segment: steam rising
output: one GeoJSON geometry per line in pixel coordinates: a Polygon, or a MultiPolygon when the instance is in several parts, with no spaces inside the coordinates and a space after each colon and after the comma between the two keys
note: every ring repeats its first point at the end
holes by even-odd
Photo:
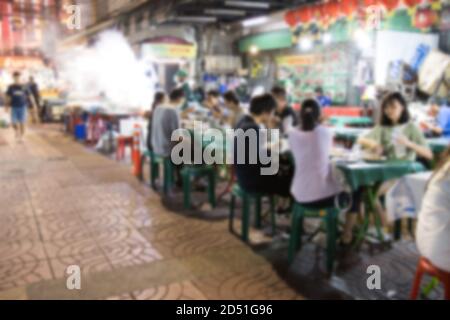
{"type": "Polygon", "coordinates": [[[137,59],[132,49],[123,35],[116,31],[105,31],[99,35],[98,41],[92,47],[79,47],[57,58],[57,62],[61,79],[69,86],[69,98],[86,100],[96,98],[102,94],[110,106],[104,106],[119,111],[124,111],[147,108],[150,104],[153,97],[156,80],[155,74],[151,66],[137,59]]]}

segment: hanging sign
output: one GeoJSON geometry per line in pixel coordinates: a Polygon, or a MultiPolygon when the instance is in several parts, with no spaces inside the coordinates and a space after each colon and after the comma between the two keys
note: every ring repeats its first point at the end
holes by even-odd
{"type": "Polygon", "coordinates": [[[148,44],[143,44],[142,48],[142,52],[144,56],[151,56],[157,58],[178,58],[195,59],[197,52],[197,47],[194,45],[175,44],[155,43],[156,44],[150,43],[146,43],[148,44]]]}

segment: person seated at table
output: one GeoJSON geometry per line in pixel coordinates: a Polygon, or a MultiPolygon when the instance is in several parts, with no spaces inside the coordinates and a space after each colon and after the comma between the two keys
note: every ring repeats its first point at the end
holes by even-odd
{"type": "Polygon", "coordinates": [[[298,122],[297,116],[292,107],[291,108],[288,104],[287,92],[284,88],[279,86],[274,86],[271,92],[277,103],[277,109],[275,114],[276,116],[277,126],[281,131],[282,134],[285,134],[294,127],[297,126],[298,122]]]}
{"type": "Polygon", "coordinates": [[[426,130],[426,134],[433,137],[437,137],[442,136],[450,138],[450,107],[445,104],[440,106],[434,101],[430,104],[429,115],[434,118],[434,122],[429,123],[425,122],[421,123],[425,130],[426,130]]]}
{"type": "Polygon", "coordinates": [[[315,90],[316,97],[315,97],[320,104],[321,107],[327,107],[331,106],[332,102],[330,97],[326,96],[323,91],[322,87],[318,86],[315,90]]]}
{"type": "MultiPolygon", "coordinates": [[[[394,92],[386,95],[381,104],[381,116],[380,123],[367,134],[356,141],[365,149],[368,150],[375,159],[379,159],[383,156],[388,160],[416,161],[418,156],[428,160],[433,160],[433,154],[428,145],[424,135],[420,129],[410,119],[407,104],[403,96],[399,92],[394,92]]],[[[395,179],[383,183],[379,189],[377,195],[377,207],[382,219],[384,225],[386,226],[386,215],[380,200],[386,193],[396,182],[395,179]]]]}
{"type": "MultiPolygon", "coordinates": [[[[181,127],[179,114],[179,110],[185,101],[184,91],[181,88],[172,90],[169,96],[169,103],[161,103],[153,112],[152,118],[151,141],[151,148],[156,155],[163,157],[170,157],[172,149],[178,142],[172,141],[171,138],[173,132],[181,127]]],[[[175,166],[177,170],[175,170],[178,186],[181,182],[181,178],[180,174],[181,166],[175,166]]]]}
{"type": "Polygon", "coordinates": [[[370,132],[358,140],[359,144],[373,154],[380,157],[384,156],[389,160],[402,160],[415,161],[418,156],[431,160],[433,155],[420,128],[410,121],[410,117],[407,104],[403,96],[399,92],[394,92],[387,95],[381,102],[381,118],[379,124],[374,127],[370,132]]]}
{"type": "Polygon", "coordinates": [[[245,113],[241,106],[240,107],[240,102],[236,94],[232,91],[229,91],[224,94],[223,99],[224,99],[224,103],[228,110],[228,118],[227,116],[228,122],[232,128],[235,128],[240,120],[244,115],[245,113]]]}
{"type": "Polygon", "coordinates": [[[443,271],[450,272],[450,147],[446,152],[441,163],[430,180],[422,202],[421,210],[418,217],[416,236],[416,241],[418,249],[421,255],[428,259],[432,264],[443,271]]]}
{"type": "MultiPolygon", "coordinates": [[[[311,99],[307,99],[302,104],[300,115],[300,126],[290,131],[288,139],[290,148],[295,162],[295,169],[294,176],[291,188],[291,193],[295,200],[302,205],[307,207],[320,209],[324,208],[335,207],[337,198],[343,195],[341,187],[333,173],[330,158],[333,140],[333,135],[330,129],[320,124],[320,120],[321,108],[318,101],[311,99]]],[[[356,222],[360,204],[360,191],[352,193],[352,206],[347,216],[341,240],[341,244],[345,247],[349,246],[353,240],[352,229],[356,222]]]]}
{"type": "Polygon", "coordinates": [[[269,94],[262,95],[253,97],[250,104],[249,114],[243,116],[236,127],[235,141],[234,146],[234,167],[238,183],[245,191],[250,192],[278,195],[286,197],[290,196],[290,186],[292,175],[285,172],[285,170],[278,170],[277,172],[265,173],[263,169],[269,169],[273,168],[274,163],[263,164],[261,155],[267,155],[273,162],[274,160],[268,146],[263,144],[267,141],[261,141],[260,136],[261,129],[268,128],[273,119],[277,104],[273,97],[269,94]],[[249,135],[255,134],[255,141],[250,138],[240,139],[243,135],[238,134],[249,135]]]}
{"type": "Polygon", "coordinates": [[[153,115],[157,107],[166,103],[166,94],[160,91],[155,93],[152,105],[149,111],[148,116],[149,122],[148,120],[147,141],[147,146],[149,151],[153,150],[151,137],[152,135],[152,125],[153,115]]]}

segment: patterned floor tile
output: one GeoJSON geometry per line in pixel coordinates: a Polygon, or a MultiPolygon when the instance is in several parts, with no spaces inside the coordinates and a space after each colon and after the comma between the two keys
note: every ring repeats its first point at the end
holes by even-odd
{"type": "Polygon", "coordinates": [[[160,286],[139,291],[135,291],[132,293],[137,300],[207,300],[206,296],[197,288],[189,281],[185,281],[180,283],[172,283],[164,286],[160,286]]]}
{"type": "Polygon", "coordinates": [[[0,242],[0,264],[5,263],[8,261],[12,262],[15,261],[19,261],[19,263],[45,259],[46,257],[45,251],[43,243],[39,241],[29,240],[20,240],[22,241],[6,242],[0,242]]]}
{"type": "Polygon", "coordinates": [[[10,215],[0,215],[0,242],[4,241],[8,241],[31,240],[38,240],[40,239],[38,227],[34,218],[30,217],[17,216],[17,215],[12,214],[10,215]]]}
{"type": "Polygon", "coordinates": [[[102,252],[97,255],[90,255],[82,257],[78,256],[79,257],[63,256],[65,257],[54,258],[50,259],[50,264],[54,273],[55,278],[63,278],[67,277],[67,268],[72,265],[76,265],[80,267],[82,277],[90,273],[110,271],[113,269],[110,263],[106,257],[102,252]]]}
{"type": "Polygon", "coordinates": [[[194,285],[204,292],[208,299],[225,299],[230,300],[255,299],[259,300],[280,299],[294,299],[298,298],[298,294],[287,286],[278,276],[272,268],[268,266],[255,267],[243,272],[237,273],[230,272],[216,273],[210,276],[202,277],[193,281],[194,285]]]}
{"type": "Polygon", "coordinates": [[[52,275],[50,267],[47,260],[22,261],[20,262],[17,260],[10,260],[12,261],[0,263],[0,291],[23,286],[41,281],[48,280],[52,279],[52,275]]]}
{"type": "Polygon", "coordinates": [[[99,256],[101,252],[97,244],[93,238],[88,237],[83,239],[62,239],[44,242],[44,245],[48,258],[53,258],[70,257],[74,259],[80,259],[84,257],[99,256]]]}

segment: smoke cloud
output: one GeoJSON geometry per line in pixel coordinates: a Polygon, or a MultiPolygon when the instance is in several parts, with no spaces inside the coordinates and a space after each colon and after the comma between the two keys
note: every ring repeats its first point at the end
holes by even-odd
{"type": "Polygon", "coordinates": [[[57,57],[57,64],[61,80],[67,84],[69,89],[69,99],[91,99],[103,95],[108,102],[108,107],[118,111],[125,111],[148,108],[153,98],[156,79],[152,66],[137,59],[134,52],[123,35],[117,31],[105,31],[99,35],[98,39],[94,45],[89,47],[79,47],[57,57]]]}

